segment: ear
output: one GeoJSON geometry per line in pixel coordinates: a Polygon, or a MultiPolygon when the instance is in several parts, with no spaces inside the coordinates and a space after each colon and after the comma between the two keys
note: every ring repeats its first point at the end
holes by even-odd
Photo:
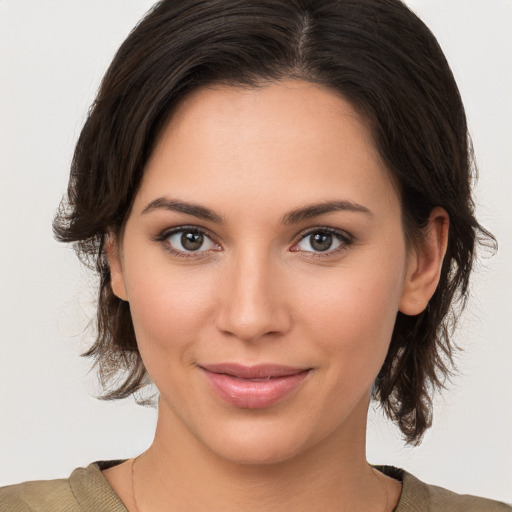
{"type": "Polygon", "coordinates": [[[113,293],[120,299],[127,302],[127,296],[122,265],[120,250],[120,246],[116,236],[112,233],[108,233],[105,245],[105,249],[110,270],[111,278],[111,285],[113,293]]]}
{"type": "Polygon", "coordinates": [[[405,281],[398,310],[407,315],[416,315],[421,313],[427,306],[438,285],[442,266],[447,247],[449,226],[449,216],[443,208],[437,207],[432,210],[430,215],[424,238],[416,245],[410,248],[405,281]]]}

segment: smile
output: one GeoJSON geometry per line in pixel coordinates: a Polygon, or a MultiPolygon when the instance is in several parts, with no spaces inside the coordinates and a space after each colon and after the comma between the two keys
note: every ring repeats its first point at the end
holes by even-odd
{"type": "Polygon", "coordinates": [[[244,409],[262,409],[278,403],[298,387],[308,376],[310,369],[288,367],[277,365],[270,365],[246,366],[229,363],[199,366],[214,391],[220,398],[232,405],[244,409]]]}

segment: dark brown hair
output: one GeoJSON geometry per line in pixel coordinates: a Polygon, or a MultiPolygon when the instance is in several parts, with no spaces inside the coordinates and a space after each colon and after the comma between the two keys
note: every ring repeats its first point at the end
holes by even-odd
{"type": "Polygon", "coordinates": [[[150,382],[138,351],[128,303],[113,296],[104,245],[108,230],[120,234],[156,140],[175,108],[190,91],[214,82],[253,87],[287,78],[311,81],[336,91],[351,102],[371,128],[376,149],[400,188],[405,235],[411,243],[419,241],[432,209],[440,205],[451,217],[448,247],[438,288],[425,311],[414,318],[398,313],[389,351],[374,387],[374,397],[398,425],[409,443],[417,443],[431,423],[433,390],[442,386],[452,367],[453,347],[449,337],[455,320],[466,300],[477,235],[493,240],[474,218],[471,188],[474,170],[463,105],[453,75],[433,34],[406,6],[397,0],[165,0],[156,4],[122,44],[105,76],[78,141],[72,164],[68,193],[53,224],[57,239],[74,243],[80,258],[97,270],[100,278],[96,343],[84,354],[95,358],[106,392],[103,398],[114,399],[127,397],[150,382]]]}

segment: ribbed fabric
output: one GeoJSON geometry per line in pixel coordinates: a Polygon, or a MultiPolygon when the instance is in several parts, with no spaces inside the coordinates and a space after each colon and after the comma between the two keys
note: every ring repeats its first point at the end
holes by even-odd
{"type": "MultiPolygon", "coordinates": [[[[118,496],[100,471],[123,461],[92,462],[87,468],[76,468],[68,479],[29,482],[0,488],[0,512],[128,512],[118,496]]],[[[376,466],[377,469],[390,476],[402,480],[403,485],[402,494],[394,512],[512,512],[512,507],[503,503],[467,495],[459,495],[442,488],[425,484],[407,472],[390,466],[376,466]]]]}
{"type": "Polygon", "coordinates": [[[512,507],[504,503],[469,495],[460,495],[440,487],[426,484],[407,472],[390,467],[384,467],[384,473],[394,477],[397,471],[403,473],[403,487],[401,496],[394,512],[512,512],[512,507]]]}
{"type": "Polygon", "coordinates": [[[100,468],[105,468],[116,464],[105,462],[97,462],[90,465],[86,468],[78,468],[74,470],[68,479],[28,482],[0,488],[0,512],[128,512],[118,496],[103,475],[100,468]]]}

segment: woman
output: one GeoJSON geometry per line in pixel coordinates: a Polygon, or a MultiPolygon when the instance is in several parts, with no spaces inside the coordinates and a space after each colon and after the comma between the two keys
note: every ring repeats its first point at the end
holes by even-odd
{"type": "Polygon", "coordinates": [[[466,296],[476,237],[488,235],[473,217],[470,189],[471,166],[464,112],[451,72],[432,34],[398,1],[334,2],[223,1],[219,2],[163,1],[131,33],[111,65],[77,145],[65,207],[54,222],[59,240],[77,243],[81,257],[91,258],[101,277],[96,344],[89,351],[109,385],[107,398],[123,398],[140,390],[152,379],[159,392],[159,418],[153,446],[136,459],[98,464],[75,471],[69,480],[26,484],[3,489],[0,500],[6,510],[181,510],[510,510],[505,504],[459,495],[427,485],[399,469],[368,466],[365,455],[366,418],[370,396],[379,401],[409,443],[418,443],[431,421],[430,395],[448,374],[452,349],[448,326],[451,303],[466,296]]]}

